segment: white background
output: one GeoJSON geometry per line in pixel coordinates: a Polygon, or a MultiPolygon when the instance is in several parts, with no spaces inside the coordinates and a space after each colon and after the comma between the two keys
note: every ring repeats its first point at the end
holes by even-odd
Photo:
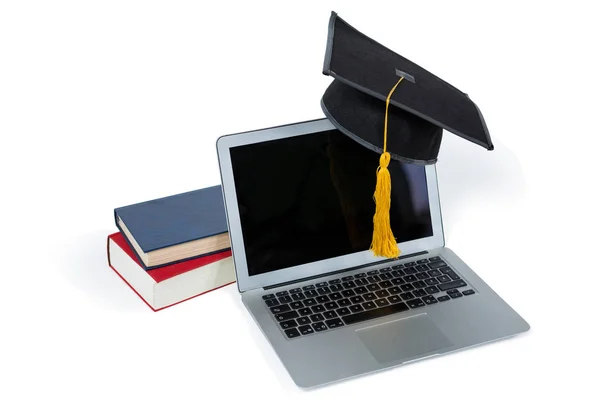
{"type": "Polygon", "coordinates": [[[477,398],[497,399],[551,396],[590,398],[597,395],[598,323],[598,252],[599,207],[597,155],[600,79],[598,11],[591,2],[482,2],[360,1],[281,2],[106,1],[1,1],[0,6],[0,216],[2,274],[0,328],[0,398],[108,399],[112,398],[181,399],[244,396],[264,398],[477,398]],[[437,164],[448,245],[533,326],[530,332],[516,338],[307,392],[297,389],[239,301],[235,285],[153,314],[106,265],[105,239],[114,230],[112,208],[220,183],[214,141],[220,135],[322,117],[318,101],[331,79],[321,74],[329,16],[331,9],[360,30],[468,93],[485,115],[496,149],[492,153],[446,132],[437,164]]]}

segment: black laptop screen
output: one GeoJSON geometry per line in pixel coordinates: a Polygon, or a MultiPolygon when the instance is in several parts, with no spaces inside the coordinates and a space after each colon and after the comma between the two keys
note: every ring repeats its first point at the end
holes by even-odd
{"type": "MultiPolygon", "coordinates": [[[[312,262],[368,250],[371,242],[375,206],[373,199],[379,155],[348,138],[336,130],[332,130],[231,148],[230,152],[249,275],[251,276],[312,262]]],[[[392,178],[391,226],[398,242],[402,242],[433,236],[426,181],[425,167],[402,163],[392,160],[389,167],[392,178]]]]}

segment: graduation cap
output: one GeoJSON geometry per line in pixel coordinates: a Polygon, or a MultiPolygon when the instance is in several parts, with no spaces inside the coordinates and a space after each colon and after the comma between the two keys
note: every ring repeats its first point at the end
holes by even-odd
{"type": "Polygon", "coordinates": [[[374,219],[374,230],[371,249],[375,255],[393,258],[399,255],[397,243],[390,226],[391,182],[388,167],[391,159],[414,164],[426,165],[436,163],[444,129],[489,150],[493,150],[493,145],[483,117],[479,109],[467,95],[424,69],[361,33],[332,12],[330,20],[323,73],[335,78],[323,95],[321,106],[326,116],[338,130],[370,149],[381,154],[374,197],[376,208],[374,219]]]}

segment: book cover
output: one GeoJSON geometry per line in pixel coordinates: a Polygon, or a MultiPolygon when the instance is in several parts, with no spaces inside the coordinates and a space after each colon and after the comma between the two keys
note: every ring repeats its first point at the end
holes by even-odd
{"type": "Polygon", "coordinates": [[[215,186],[117,208],[113,211],[117,227],[125,236],[130,246],[138,250],[137,258],[146,269],[163,267],[172,263],[230,249],[229,245],[212,251],[189,255],[178,259],[153,265],[144,261],[144,255],[163,249],[182,246],[187,243],[228,233],[221,186],[215,186]],[[119,220],[125,225],[126,229],[119,224],[119,220]]]}
{"type": "Polygon", "coordinates": [[[107,248],[108,264],[127,285],[154,311],[158,311],[235,282],[235,273],[230,250],[173,264],[166,267],[149,270],[145,270],[138,260],[133,249],[129,246],[123,234],[119,232],[107,236],[107,248]]]}

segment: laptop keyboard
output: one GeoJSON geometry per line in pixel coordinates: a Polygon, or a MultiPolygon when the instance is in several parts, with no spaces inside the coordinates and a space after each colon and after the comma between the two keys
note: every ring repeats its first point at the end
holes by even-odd
{"type": "Polygon", "coordinates": [[[285,335],[290,339],[325,331],[369,320],[471,295],[475,293],[460,276],[439,257],[431,257],[366,272],[360,272],[340,278],[325,281],[261,296],[285,335]]]}

